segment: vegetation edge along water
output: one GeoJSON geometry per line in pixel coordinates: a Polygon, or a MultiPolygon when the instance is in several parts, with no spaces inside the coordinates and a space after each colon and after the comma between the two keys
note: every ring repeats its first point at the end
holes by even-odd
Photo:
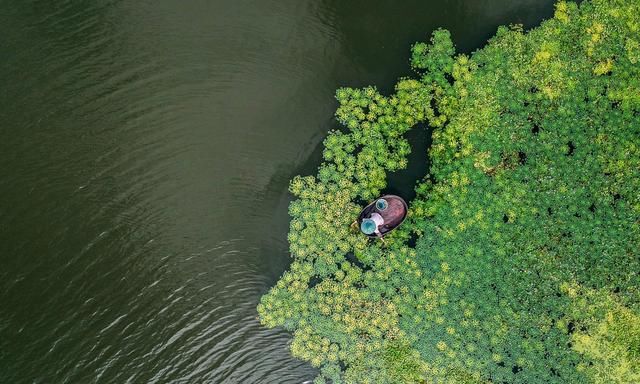
{"type": "Polygon", "coordinates": [[[257,308],[263,325],[284,328],[292,332],[291,354],[319,368],[318,383],[640,383],[640,145],[640,2],[633,0],[592,0],[579,3],[557,2],[554,17],[528,32],[518,25],[501,27],[485,47],[470,55],[456,54],[448,30],[436,30],[428,43],[417,43],[411,49],[411,64],[417,75],[397,81],[393,95],[383,96],[375,87],[338,89],[336,118],[345,128],[332,130],[324,141],[323,161],[316,176],[297,176],[291,181],[290,228],[288,239],[293,260],[290,268],[263,298],[257,308]],[[418,185],[408,222],[386,238],[386,243],[371,241],[349,226],[363,206],[386,189],[386,174],[406,167],[410,147],[403,134],[423,121],[434,128],[430,171],[418,185]]]}

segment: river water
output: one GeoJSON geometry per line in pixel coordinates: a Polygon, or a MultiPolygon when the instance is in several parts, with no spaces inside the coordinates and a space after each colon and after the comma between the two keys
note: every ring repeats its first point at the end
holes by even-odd
{"type": "MultiPolygon", "coordinates": [[[[289,178],[298,173],[315,173],[324,135],[334,126],[335,88],[373,84],[389,92],[397,77],[408,74],[409,45],[425,38],[438,26],[449,28],[459,49],[468,52],[481,46],[500,24],[517,23],[532,26],[553,13],[552,0],[509,0],[371,1],[113,0],[91,1],[0,0],[0,383],[301,383],[314,377],[314,368],[289,356],[287,332],[262,328],[256,318],[256,303],[291,262],[286,241],[289,178]]],[[[396,191],[410,198],[414,180],[426,171],[425,148],[429,136],[419,129],[411,133],[415,149],[409,170],[393,179],[396,191]]]]}

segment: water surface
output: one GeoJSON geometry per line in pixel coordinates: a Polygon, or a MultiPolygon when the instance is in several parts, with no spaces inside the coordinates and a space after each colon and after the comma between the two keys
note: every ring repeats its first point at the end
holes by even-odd
{"type": "MultiPolygon", "coordinates": [[[[299,383],[314,378],[314,368],[289,356],[285,331],[260,328],[254,306],[290,263],[286,245],[288,180],[297,173],[314,173],[319,161],[319,147],[327,131],[335,127],[333,94],[336,87],[374,84],[389,92],[397,77],[408,74],[409,46],[440,26],[449,28],[458,47],[467,52],[479,47],[503,23],[522,23],[531,27],[554,11],[550,0],[349,1],[123,0],[82,1],[0,0],[0,357],[0,383],[299,383]]],[[[395,191],[410,197],[414,180],[426,171],[424,151],[429,136],[419,130],[411,132],[415,147],[410,170],[393,179],[395,191]]]]}

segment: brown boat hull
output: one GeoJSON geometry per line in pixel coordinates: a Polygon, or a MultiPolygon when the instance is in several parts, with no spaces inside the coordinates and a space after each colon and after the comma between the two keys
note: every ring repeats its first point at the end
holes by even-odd
{"type": "Polygon", "coordinates": [[[357,221],[359,227],[362,223],[363,219],[368,218],[375,211],[383,217],[385,224],[379,227],[380,235],[374,234],[366,235],[371,238],[383,237],[401,224],[406,219],[408,211],[408,207],[405,201],[401,197],[394,195],[384,195],[372,202],[363,209],[360,214],[357,221]],[[388,202],[388,206],[385,210],[381,211],[376,208],[376,201],[380,199],[384,199],[388,202]]]}

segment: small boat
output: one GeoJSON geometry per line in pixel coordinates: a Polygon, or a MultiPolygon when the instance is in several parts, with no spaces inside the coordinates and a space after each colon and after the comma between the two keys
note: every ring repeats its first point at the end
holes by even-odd
{"type": "Polygon", "coordinates": [[[371,238],[382,237],[400,225],[405,220],[408,211],[408,207],[406,203],[401,197],[394,195],[384,195],[374,201],[365,207],[361,212],[358,218],[357,223],[362,233],[371,238]],[[379,226],[371,218],[374,213],[380,214],[385,223],[379,226]],[[374,232],[377,226],[379,234],[374,232]]]}

